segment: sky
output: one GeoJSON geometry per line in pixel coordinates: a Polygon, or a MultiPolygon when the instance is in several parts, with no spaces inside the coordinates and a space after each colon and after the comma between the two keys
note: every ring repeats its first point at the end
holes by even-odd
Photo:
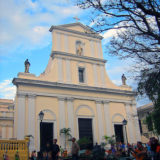
{"type": "MultiPolygon", "coordinates": [[[[45,69],[47,65],[51,51],[51,34],[48,29],[53,25],[58,25],[71,23],[75,23],[75,19],[73,17],[77,16],[82,24],[92,26],[90,19],[89,11],[83,10],[77,7],[74,3],[69,0],[0,0],[0,98],[14,99],[16,91],[16,87],[12,83],[13,78],[15,78],[19,72],[24,72],[24,61],[28,58],[31,65],[29,71],[37,76],[41,74],[45,69]]],[[[105,49],[108,42],[113,35],[115,35],[115,31],[110,30],[101,35],[105,38],[102,41],[103,51],[104,57],[107,61],[106,66],[106,70],[111,80],[117,85],[121,85],[121,76],[123,73],[127,76],[127,84],[131,86],[135,89],[135,83],[133,79],[129,76],[130,63],[133,63],[130,61],[121,61],[116,57],[110,56],[105,49]]],[[[148,102],[146,99],[138,100],[138,105],[142,105],[148,102]]]]}

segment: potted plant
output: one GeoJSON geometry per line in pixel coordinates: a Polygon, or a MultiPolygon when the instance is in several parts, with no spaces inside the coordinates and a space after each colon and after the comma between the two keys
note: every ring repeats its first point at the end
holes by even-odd
{"type": "Polygon", "coordinates": [[[71,137],[72,137],[70,133],[71,131],[71,129],[69,128],[62,128],[60,131],[60,135],[64,135],[64,139],[65,137],[64,142],[65,142],[64,147],[64,151],[63,154],[65,158],[67,156],[67,152],[66,148],[67,142],[70,136],[71,137]]]}
{"type": "Polygon", "coordinates": [[[115,143],[116,144],[115,136],[113,135],[110,137],[106,135],[105,134],[104,138],[106,142],[106,144],[110,144],[112,147],[115,143]]]}

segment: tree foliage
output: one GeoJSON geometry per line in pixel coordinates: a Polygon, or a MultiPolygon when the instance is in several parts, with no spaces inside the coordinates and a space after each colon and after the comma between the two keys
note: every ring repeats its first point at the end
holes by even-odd
{"type": "Polygon", "coordinates": [[[153,130],[156,131],[157,134],[160,134],[160,124],[159,126],[160,118],[160,69],[158,68],[154,68],[152,72],[152,70],[142,70],[141,73],[141,78],[138,84],[138,91],[141,95],[146,94],[152,101],[154,105],[154,109],[152,113],[148,116],[146,120],[148,127],[149,130],[153,130]],[[151,128],[151,124],[149,123],[153,123],[153,128],[151,128]]]}
{"type": "Polygon", "coordinates": [[[153,124],[152,119],[152,115],[151,114],[147,116],[146,119],[146,123],[149,131],[153,131],[153,124]]]}
{"type": "Polygon", "coordinates": [[[148,97],[154,102],[158,101],[158,98],[160,98],[160,68],[156,68],[148,70],[150,69],[145,69],[141,71],[141,78],[138,85],[138,91],[141,95],[146,94],[147,94],[148,97]]]}
{"type": "Polygon", "coordinates": [[[80,8],[87,9],[92,8],[92,14],[93,18],[92,20],[93,28],[98,32],[102,32],[113,29],[117,31],[115,35],[110,42],[109,48],[109,52],[122,58],[134,58],[138,63],[143,61],[143,65],[148,64],[153,68],[160,65],[160,58],[159,60],[160,54],[160,1],[154,0],[77,0],[77,4],[80,8]]]}
{"type": "Polygon", "coordinates": [[[138,82],[138,91],[141,95],[146,94],[152,101],[155,107],[152,117],[155,129],[160,135],[160,125],[157,124],[160,122],[160,59],[160,0],[77,0],[77,4],[80,8],[85,9],[89,9],[92,13],[91,12],[92,22],[92,26],[96,32],[106,33],[110,30],[115,30],[116,32],[110,41],[107,45],[107,49],[109,49],[109,53],[113,55],[119,56],[121,58],[131,58],[135,63],[135,69],[138,63],[138,69],[139,73],[138,82]]]}

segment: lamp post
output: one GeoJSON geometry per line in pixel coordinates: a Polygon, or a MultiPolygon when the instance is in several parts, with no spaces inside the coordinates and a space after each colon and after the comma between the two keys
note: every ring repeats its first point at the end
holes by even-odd
{"type": "Polygon", "coordinates": [[[39,117],[42,124],[43,116],[44,118],[44,113],[42,111],[39,113],[39,117]]]}
{"type": "Polygon", "coordinates": [[[40,151],[42,148],[42,138],[41,131],[42,123],[44,115],[45,114],[41,111],[39,114],[40,124],[40,151]]]}
{"type": "Polygon", "coordinates": [[[122,122],[122,123],[125,127],[126,138],[127,146],[128,144],[128,140],[127,133],[126,129],[127,121],[125,118],[122,122]]]}

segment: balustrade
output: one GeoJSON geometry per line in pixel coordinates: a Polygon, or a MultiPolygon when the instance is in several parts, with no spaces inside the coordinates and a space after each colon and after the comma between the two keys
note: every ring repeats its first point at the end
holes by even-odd
{"type": "Polygon", "coordinates": [[[25,140],[0,140],[0,159],[3,159],[3,155],[6,154],[8,155],[9,159],[9,160],[13,160],[15,159],[15,155],[18,151],[19,156],[21,160],[28,160],[29,151],[28,147],[29,143],[29,138],[27,137],[26,136],[25,140]]]}

